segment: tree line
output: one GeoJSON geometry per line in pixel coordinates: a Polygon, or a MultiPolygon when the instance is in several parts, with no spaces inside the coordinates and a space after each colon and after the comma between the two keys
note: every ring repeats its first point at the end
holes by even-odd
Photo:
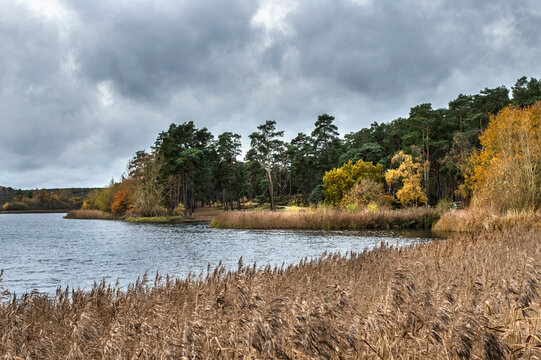
{"type": "Polygon", "coordinates": [[[0,203],[2,203],[0,210],[5,211],[33,211],[60,210],[77,209],[82,206],[84,198],[94,189],[79,188],[28,190],[15,189],[3,187],[0,187],[0,191],[4,197],[0,197],[0,203]]]}
{"type": "Polygon", "coordinates": [[[369,172],[372,183],[366,182],[356,188],[357,193],[363,188],[380,189],[393,205],[423,204],[436,205],[440,200],[469,202],[472,196],[471,158],[482,150],[483,134],[489,125],[490,119],[511,104],[518,109],[529,107],[541,98],[541,82],[534,78],[521,77],[510,90],[503,86],[485,89],[474,95],[459,95],[448,103],[448,107],[435,109],[428,102],[411,107],[408,117],[399,118],[387,123],[372,123],[369,127],[340,136],[333,116],[325,114],[318,115],[311,133],[299,133],[289,141],[284,141],[284,133],[275,120],[268,120],[249,135],[250,148],[241,161],[241,135],[231,132],[224,132],[216,137],[205,128],[198,129],[192,121],[173,125],[159,134],[150,151],[140,151],[130,160],[127,173],[120,184],[111,184],[98,207],[96,202],[100,192],[87,199],[85,207],[110,209],[120,215],[131,212],[146,216],[171,213],[180,207],[189,216],[197,206],[219,202],[226,210],[241,209],[245,202],[269,203],[273,211],[279,203],[304,205],[326,201],[334,205],[339,204],[355,184],[360,184],[360,179],[348,178],[356,166],[369,172]],[[340,200],[333,191],[332,177],[349,184],[341,190],[340,200]],[[378,168],[379,176],[368,165],[378,168]]]}

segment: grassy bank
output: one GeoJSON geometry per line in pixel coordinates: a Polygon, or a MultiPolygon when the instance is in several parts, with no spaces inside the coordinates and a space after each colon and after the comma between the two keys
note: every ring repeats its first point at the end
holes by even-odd
{"type": "Polygon", "coordinates": [[[442,233],[463,232],[474,232],[489,231],[509,229],[516,227],[541,231],[541,212],[524,211],[518,212],[509,212],[505,214],[495,214],[485,210],[472,208],[464,210],[453,210],[443,214],[433,227],[433,231],[442,233]]]}
{"type": "MultiPolygon", "coordinates": [[[[116,219],[134,223],[170,223],[175,224],[175,223],[198,222],[205,222],[209,221],[224,211],[213,208],[207,208],[203,207],[195,210],[192,216],[187,217],[181,216],[167,216],[145,217],[126,216],[126,217],[116,219]]],[[[96,210],[70,210],[65,217],[69,219],[102,219],[109,220],[113,219],[112,213],[96,210]]]]}
{"type": "Polygon", "coordinates": [[[211,227],[241,229],[288,229],[341,230],[380,229],[389,229],[430,228],[439,219],[439,214],[435,209],[417,208],[412,209],[392,210],[373,212],[364,211],[358,212],[350,212],[339,210],[307,210],[283,212],[258,211],[226,212],[219,215],[210,222],[211,227]]]}
{"type": "Polygon", "coordinates": [[[193,276],[186,280],[158,278],[149,285],[144,279],[124,291],[100,284],[87,291],[59,292],[52,298],[37,294],[26,294],[16,299],[6,299],[0,306],[0,355],[39,359],[62,358],[288,358],[447,359],[470,358],[500,359],[507,358],[535,358],[541,356],[539,332],[541,251],[538,233],[515,230],[503,233],[458,236],[445,241],[402,248],[385,247],[349,256],[330,255],[289,267],[256,269],[239,265],[238,271],[228,272],[221,268],[201,277],[193,276]]]}
{"type": "Polygon", "coordinates": [[[70,219],[98,219],[109,220],[113,219],[113,217],[111,213],[106,212],[98,210],[71,210],[66,214],[65,218],[70,219]]]}

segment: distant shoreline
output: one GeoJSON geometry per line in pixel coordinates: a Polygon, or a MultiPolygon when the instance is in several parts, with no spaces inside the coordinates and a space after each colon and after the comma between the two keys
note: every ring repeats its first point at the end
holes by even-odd
{"type": "Polygon", "coordinates": [[[40,213],[66,213],[70,211],[70,209],[61,209],[57,210],[28,210],[8,211],[0,211],[0,214],[21,214],[40,213]]]}
{"type": "Polygon", "coordinates": [[[210,222],[215,217],[224,211],[213,208],[200,207],[202,208],[197,208],[191,216],[166,216],[144,217],[122,216],[115,219],[111,213],[98,210],[90,209],[82,210],[84,209],[70,210],[65,217],[66,219],[85,220],[89,219],[94,220],[111,220],[122,221],[132,223],[150,223],[173,224],[191,223],[200,222],[210,222]]]}

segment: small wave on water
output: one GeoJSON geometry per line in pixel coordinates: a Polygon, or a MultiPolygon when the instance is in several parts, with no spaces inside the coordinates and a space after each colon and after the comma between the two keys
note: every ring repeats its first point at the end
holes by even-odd
{"type": "Polygon", "coordinates": [[[398,246],[433,240],[431,232],[408,230],[368,231],[336,231],[232,230],[214,229],[203,223],[181,224],[176,225],[132,224],[116,221],[63,219],[63,214],[2,214],[0,218],[0,269],[5,269],[1,286],[18,294],[36,289],[41,292],[54,293],[58,287],[83,288],[89,289],[95,282],[106,281],[113,284],[117,281],[123,288],[144,274],[168,274],[173,277],[186,277],[190,273],[199,273],[207,269],[209,262],[212,268],[221,262],[227,268],[235,269],[241,256],[245,264],[255,263],[259,266],[297,263],[304,258],[317,257],[324,253],[359,251],[385,243],[398,246]]]}

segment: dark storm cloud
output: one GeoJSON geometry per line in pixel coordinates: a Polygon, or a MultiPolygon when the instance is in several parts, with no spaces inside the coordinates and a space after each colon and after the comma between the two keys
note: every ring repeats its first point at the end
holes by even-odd
{"type": "Polygon", "coordinates": [[[492,1],[485,4],[478,2],[418,2],[374,1],[372,6],[363,6],[347,1],[341,1],[332,6],[325,6],[326,11],[321,11],[321,2],[309,2],[290,15],[289,19],[296,32],[289,45],[299,52],[299,67],[303,77],[317,77],[334,82],[357,93],[372,94],[385,97],[423,88],[430,89],[445,81],[456,71],[468,72],[471,68],[511,65],[525,56],[523,50],[530,49],[527,53],[538,52],[539,38],[539,15],[527,10],[541,7],[531,2],[529,8],[518,6],[514,3],[492,1]]]}
{"type": "Polygon", "coordinates": [[[389,121],[398,116],[406,116],[410,107],[422,102],[443,106],[459,93],[477,93],[482,87],[510,86],[522,75],[539,77],[541,6],[538,1],[507,2],[358,0],[308,1],[160,1],[156,2],[99,0],[90,2],[47,0],[41,8],[29,0],[0,3],[0,184],[21,187],[100,185],[121,174],[130,156],[137,150],[150,146],[160,130],[166,129],[169,123],[193,120],[200,127],[207,126],[212,132],[237,131],[245,137],[267,119],[275,119],[290,137],[298,131],[310,131],[317,115],[325,111],[335,115],[341,132],[357,130],[373,121],[389,121]]]}
{"type": "Polygon", "coordinates": [[[168,96],[170,92],[195,87],[213,88],[223,83],[225,78],[234,78],[238,81],[242,81],[243,73],[240,65],[245,62],[243,58],[250,46],[255,32],[250,23],[251,18],[257,9],[257,2],[235,1],[198,1],[176,6],[143,4],[135,7],[132,3],[111,6],[109,2],[79,3],[86,7],[77,9],[82,21],[87,26],[81,28],[76,37],[78,53],[85,75],[95,81],[114,79],[122,95],[139,99],[143,99],[168,96]]]}

